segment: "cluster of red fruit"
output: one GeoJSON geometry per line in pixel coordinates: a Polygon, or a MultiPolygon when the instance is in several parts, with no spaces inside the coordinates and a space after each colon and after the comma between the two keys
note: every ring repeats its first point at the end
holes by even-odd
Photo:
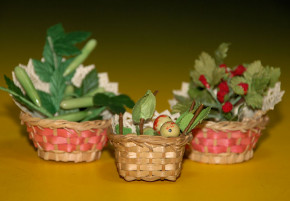
{"type": "MultiPolygon", "coordinates": [[[[224,102],[225,95],[226,96],[229,92],[229,87],[227,81],[222,80],[218,86],[217,98],[220,103],[223,103],[222,110],[226,113],[230,112],[233,108],[233,107],[232,103],[228,101],[224,102]]],[[[228,69],[226,65],[224,64],[219,65],[220,68],[224,68],[226,73],[230,75],[228,76],[231,78],[237,76],[241,76],[246,70],[246,68],[244,66],[240,65],[238,65],[236,69],[232,71],[228,71],[228,69]]],[[[199,76],[199,80],[205,87],[209,89],[210,87],[210,86],[206,79],[204,75],[199,76]]],[[[242,87],[244,91],[244,95],[246,95],[248,90],[248,84],[246,83],[241,82],[241,83],[237,84],[242,87]]]]}

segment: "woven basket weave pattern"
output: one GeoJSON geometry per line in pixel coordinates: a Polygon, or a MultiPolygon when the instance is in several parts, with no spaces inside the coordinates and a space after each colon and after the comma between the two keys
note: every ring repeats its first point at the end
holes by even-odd
{"type": "Polygon", "coordinates": [[[138,136],[133,134],[127,135],[118,135],[110,134],[109,138],[115,149],[116,166],[121,177],[123,177],[126,181],[141,180],[147,181],[166,180],[175,181],[179,177],[182,167],[182,162],[184,151],[185,144],[189,142],[192,136],[186,136],[181,137],[177,140],[172,138],[167,138],[156,136],[138,136]]]}
{"type": "Polygon", "coordinates": [[[54,121],[45,119],[41,119],[29,116],[28,114],[21,113],[20,118],[23,121],[21,122],[26,124],[29,137],[33,141],[34,145],[38,150],[38,155],[42,158],[46,160],[67,161],[71,161],[78,162],[85,161],[89,162],[97,159],[101,156],[101,151],[107,142],[107,132],[110,121],[94,121],[81,123],[73,122],[69,122],[61,120],[54,121]]]}
{"type": "Polygon", "coordinates": [[[268,121],[268,116],[260,116],[260,118],[251,119],[246,121],[240,122],[205,122],[197,128],[192,131],[193,135],[193,139],[191,143],[191,152],[188,157],[192,160],[205,163],[218,164],[227,164],[238,163],[249,160],[253,157],[253,150],[255,147],[258,140],[261,135],[261,130],[264,128],[268,121]]]}

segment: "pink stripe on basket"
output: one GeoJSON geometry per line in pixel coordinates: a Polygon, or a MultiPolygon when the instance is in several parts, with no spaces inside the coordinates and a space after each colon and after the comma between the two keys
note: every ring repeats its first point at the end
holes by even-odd
{"type": "Polygon", "coordinates": [[[215,132],[214,130],[205,128],[201,129],[199,128],[192,131],[194,137],[192,141],[192,148],[200,152],[206,152],[218,154],[219,153],[226,153],[229,151],[233,153],[242,153],[247,150],[253,148],[256,144],[260,135],[260,131],[256,132],[252,131],[244,132],[239,131],[219,132],[215,132]]]}

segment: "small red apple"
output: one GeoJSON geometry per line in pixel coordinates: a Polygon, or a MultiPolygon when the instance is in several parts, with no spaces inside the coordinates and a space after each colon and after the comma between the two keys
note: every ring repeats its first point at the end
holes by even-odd
{"type": "Polygon", "coordinates": [[[153,124],[153,129],[157,131],[158,134],[160,134],[160,129],[162,125],[166,122],[170,121],[171,123],[172,119],[167,115],[161,115],[159,116],[155,119],[155,120],[153,124]]]}

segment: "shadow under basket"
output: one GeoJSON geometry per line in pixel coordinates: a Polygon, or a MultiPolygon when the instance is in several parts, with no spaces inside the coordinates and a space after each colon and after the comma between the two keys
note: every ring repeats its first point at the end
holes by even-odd
{"type": "Polygon", "coordinates": [[[110,120],[103,120],[80,122],[72,122],[64,120],[52,120],[33,117],[26,113],[21,112],[20,117],[21,123],[26,125],[29,136],[38,152],[38,156],[43,159],[46,160],[60,161],[67,162],[71,161],[76,163],[79,162],[90,162],[99,159],[103,148],[107,142],[107,132],[110,125],[110,120]]]}
{"type": "Polygon", "coordinates": [[[192,131],[193,136],[188,157],[191,160],[203,163],[216,164],[229,164],[240,163],[248,160],[253,157],[253,151],[260,136],[261,136],[261,132],[264,128],[268,121],[268,116],[259,116],[259,118],[249,119],[245,120],[241,122],[232,122],[228,121],[216,122],[208,121],[203,123],[192,131]]]}
{"type": "Polygon", "coordinates": [[[134,134],[122,135],[110,133],[108,136],[110,141],[113,145],[115,150],[115,156],[116,164],[119,175],[127,181],[140,180],[148,181],[165,180],[175,181],[179,176],[181,172],[185,145],[191,141],[192,137],[191,135],[169,138],[158,136],[138,135],[134,134]]]}

